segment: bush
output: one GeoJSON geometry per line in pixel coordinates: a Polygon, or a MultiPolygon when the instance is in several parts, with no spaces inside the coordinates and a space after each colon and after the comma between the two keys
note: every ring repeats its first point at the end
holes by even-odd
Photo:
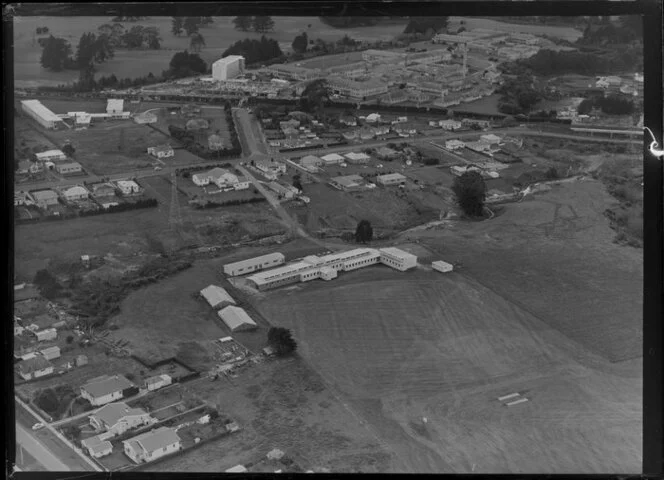
{"type": "Polygon", "coordinates": [[[68,335],[66,338],[66,340],[67,344],[71,344],[73,342],[74,338],[74,336],[72,335],[68,335]]]}

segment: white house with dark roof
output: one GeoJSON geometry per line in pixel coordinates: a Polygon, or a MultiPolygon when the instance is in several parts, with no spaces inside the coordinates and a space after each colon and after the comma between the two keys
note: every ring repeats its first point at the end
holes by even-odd
{"type": "Polygon", "coordinates": [[[118,400],[124,397],[124,391],[129,388],[136,386],[122,375],[105,375],[94,379],[81,387],[81,396],[89,401],[92,405],[99,406],[118,400]]]}
{"type": "Polygon", "coordinates": [[[118,436],[131,429],[156,423],[158,421],[149,415],[146,411],[140,408],[130,408],[125,402],[115,402],[106,404],[88,417],[91,425],[97,432],[107,432],[113,436],[118,436]]]}
{"type": "Polygon", "coordinates": [[[166,455],[176,452],[181,449],[181,440],[174,429],[166,427],[159,428],[132,438],[128,440],[123,441],[124,449],[124,453],[133,461],[139,464],[153,461],[166,455]]]}
{"type": "Polygon", "coordinates": [[[169,145],[162,145],[160,146],[148,147],[147,153],[159,159],[163,158],[174,157],[174,149],[169,145]]]}
{"type": "Polygon", "coordinates": [[[115,182],[118,187],[123,195],[131,195],[140,193],[140,187],[135,181],[131,180],[119,180],[115,182]]]}
{"type": "Polygon", "coordinates": [[[148,391],[152,391],[157,390],[164,387],[172,384],[172,377],[166,374],[156,375],[157,376],[150,377],[145,380],[145,386],[148,391]]]}

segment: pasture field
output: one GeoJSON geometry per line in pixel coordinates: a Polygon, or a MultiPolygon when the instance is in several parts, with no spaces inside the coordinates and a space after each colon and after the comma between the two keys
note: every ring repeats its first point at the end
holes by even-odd
{"type": "Polygon", "coordinates": [[[270,292],[256,303],[266,317],[294,331],[303,357],[311,362],[324,379],[335,386],[394,452],[388,472],[470,472],[501,473],[639,471],[640,465],[641,378],[638,363],[613,368],[542,321],[462,273],[445,275],[420,269],[403,273],[378,266],[344,274],[330,283],[314,282],[295,288],[270,292]],[[496,401],[497,397],[516,391],[531,399],[529,403],[509,409],[496,401]],[[604,365],[601,369],[573,361],[574,355],[604,365]]]}

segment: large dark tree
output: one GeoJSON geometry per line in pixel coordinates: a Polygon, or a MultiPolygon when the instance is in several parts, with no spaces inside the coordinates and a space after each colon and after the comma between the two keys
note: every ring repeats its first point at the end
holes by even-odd
{"type": "Polygon", "coordinates": [[[75,149],[69,142],[62,147],[62,152],[66,155],[70,157],[74,155],[75,151],[75,149]]]}
{"type": "Polygon", "coordinates": [[[184,20],[183,27],[187,36],[189,36],[194,33],[199,31],[200,19],[199,17],[186,17],[184,20]]]}
{"type": "Polygon", "coordinates": [[[191,54],[185,50],[185,51],[176,53],[172,58],[169,64],[169,70],[167,71],[167,75],[172,78],[179,78],[187,76],[192,76],[198,74],[207,72],[207,64],[196,54],[191,54]]]}
{"type": "Polygon", "coordinates": [[[253,21],[251,16],[239,16],[234,18],[232,22],[233,22],[235,29],[243,31],[248,31],[252,26],[253,21]]]}
{"type": "Polygon", "coordinates": [[[432,33],[437,33],[446,29],[449,20],[447,16],[441,17],[410,17],[409,22],[404,29],[404,33],[420,33],[424,34],[429,32],[432,33]]]}
{"type": "Polygon", "coordinates": [[[293,339],[291,331],[285,328],[279,327],[271,327],[268,332],[268,343],[274,350],[277,355],[284,356],[293,353],[297,347],[297,342],[293,339]]]}
{"type": "Polygon", "coordinates": [[[306,52],[308,45],[308,37],[306,32],[303,32],[302,34],[295,37],[292,43],[292,47],[294,51],[298,53],[302,53],[306,52]]]}
{"type": "Polygon", "coordinates": [[[355,234],[355,238],[356,242],[361,243],[366,243],[371,241],[373,237],[373,229],[370,222],[367,220],[361,220],[357,225],[355,234]]]}
{"type": "Polygon", "coordinates": [[[457,198],[457,202],[465,214],[471,216],[482,216],[486,194],[486,185],[480,173],[475,171],[468,171],[458,177],[455,177],[452,188],[457,198]]]}
{"type": "Polygon", "coordinates": [[[270,16],[254,16],[252,22],[252,26],[255,31],[259,33],[264,33],[273,30],[274,26],[274,22],[270,16]]]}
{"type": "Polygon", "coordinates": [[[182,17],[172,17],[171,22],[171,33],[176,36],[182,35],[181,34],[183,30],[184,20],[184,18],[182,17]]]}
{"type": "Polygon", "coordinates": [[[320,111],[325,103],[329,98],[329,85],[325,79],[317,79],[308,84],[301,95],[299,108],[303,111],[308,112],[320,111]]]}
{"type": "Polygon", "coordinates": [[[201,48],[205,46],[205,40],[203,36],[200,32],[196,32],[191,35],[190,40],[190,47],[193,52],[198,53],[200,52],[201,48]]]}
{"type": "Polygon", "coordinates": [[[245,57],[246,64],[250,65],[255,63],[267,61],[283,56],[279,43],[273,39],[269,39],[262,35],[261,40],[251,39],[245,39],[234,43],[222,53],[222,58],[231,55],[240,55],[245,57]]]}
{"type": "Polygon", "coordinates": [[[40,62],[43,67],[55,71],[61,71],[66,67],[69,57],[71,54],[71,46],[64,38],[57,38],[52,35],[45,39],[40,62]]]}

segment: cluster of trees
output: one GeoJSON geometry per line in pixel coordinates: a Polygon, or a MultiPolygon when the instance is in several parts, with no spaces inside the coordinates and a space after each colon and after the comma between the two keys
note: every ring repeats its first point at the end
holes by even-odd
{"type": "Polygon", "coordinates": [[[292,43],[293,50],[297,53],[302,53],[306,52],[309,44],[309,40],[306,32],[303,33],[295,37],[292,43]]]}
{"type": "Polygon", "coordinates": [[[577,42],[583,45],[600,45],[604,46],[609,45],[624,44],[643,41],[643,24],[640,15],[624,15],[618,17],[617,21],[613,21],[610,16],[595,17],[597,18],[590,17],[588,20],[582,36],[577,42]]]}
{"type": "Polygon", "coordinates": [[[618,71],[638,69],[642,64],[642,54],[639,49],[626,48],[624,49],[616,49],[609,54],[586,53],[577,51],[554,51],[545,49],[541,50],[535,55],[527,59],[519,60],[518,63],[536,73],[544,76],[560,74],[573,73],[588,75],[607,74],[618,71]]]}
{"type": "Polygon", "coordinates": [[[55,419],[58,419],[64,413],[68,404],[76,395],[76,394],[71,386],[62,384],[64,385],[58,385],[52,388],[47,388],[39,391],[35,396],[34,403],[42,410],[55,419]]]}
{"type": "Polygon", "coordinates": [[[371,241],[373,237],[373,229],[371,223],[367,220],[362,220],[357,223],[355,234],[355,240],[357,243],[361,243],[365,244],[371,241]]]}
{"type": "Polygon", "coordinates": [[[410,17],[409,21],[405,28],[403,33],[408,34],[415,33],[419,33],[427,35],[431,35],[446,30],[449,21],[449,17],[445,16],[439,17],[410,17]]]}
{"type": "Polygon", "coordinates": [[[36,34],[39,35],[45,34],[49,33],[49,28],[47,27],[37,27],[36,30],[36,34]]]}
{"type": "Polygon", "coordinates": [[[330,97],[330,89],[327,80],[323,79],[318,79],[309,83],[301,94],[299,101],[299,109],[305,112],[319,112],[330,97]]]}
{"type": "Polygon", "coordinates": [[[345,16],[322,16],[318,18],[325,24],[337,28],[349,28],[363,26],[372,26],[378,24],[382,17],[345,16]]]}
{"type": "Polygon", "coordinates": [[[169,63],[169,68],[165,73],[165,78],[180,78],[190,76],[207,72],[208,67],[204,60],[196,53],[189,53],[186,49],[185,51],[176,53],[171,59],[169,63]]]}
{"type": "Polygon", "coordinates": [[[475,171],[468,171],[455,178],[453,184],[452,189],[456,196],[457,202],[465,214],[472,217],[480,216],[483,214],[487,188],[483,178],[479,172],[475,171]]]}
{"type": "Polygon", "coordinates": [[[55,37],[52,35],[40,42],[42,45],[42,53],[40,59],[41,66],[52,71],[60,71],[64,69],[68,69],[75,68],[76,65],[74,61],[71,57],[72,51],[71,45],[65,39],[55,37]]]}
{"type": "Polygon", "coordinates": [[[62,291],[62,287],[56,278],[46,269],[41,269],[36,272],[33,282],[37,287],[42,295],[47,299],[52,300],[59,297],[62,291]]]}
{"type": "Polygon", "coordinates": [[[132,22],[144,20],[148,18],[149,17],[143,16],[117,16],[112,19],[112,22],[132,22]]]}
{"type": "Polygon", "coordinates": [[[180,36],[184,32],[186,36],[190,36],[195,33],[198,33],[200,28],[213,23],[212,17],[182,17],[174,16],[171,21],[171,33],[176,36],[180,36]]]}
{"type": "Polygon", "coordinates": [[[236,199],[224,201],[194,201],[191,203],[195,209],[201,209],[214,208],[222,206],[235,206],[245,204],[257,203],[266,201],[265,197],[251,197],[253,198],[241,199],[236,199]]]}
{"type": "Polygon", "coordinates": [[[533,79],[531,75],[526,74],[522,74],[513,79],[508,79],[497,91],[501,96],[498,107],[498,111],[511,115],[526,113],[536,104],[542,99],[542,94],[533,87],[533,79]]]}
{"type": "Polygon", "coordinates": [[[246,39],[235,42],[222,53],[222,58],[231,55],[239,55],[244,56],[247,65],[263,62],[283,57],[283,53],[277,41],[273,39],[269,39],[262,35],[260,40],[254,39],[246,39]]]}
{"type": "Polygon", "coordinates": [[[252,30],[258,33],[265,33],[273,30],[275,24],[270,16],[238,16],[233,19],[233,23],[236,30],[247,31],[252,30]]]}
{"type": "Polygon", "coordinates": [[[291,331],[285,328],[279,327],[271,327],[268,332],[268,345],[273,348],[276,354],[280,356],[284,356],[295,352],[297,345],[296,341],[293,339],[291,331]]]}
{"type": "Polygon", "coordinates": [[[634,112],[634,104],[630,99],[615,95],[610,95],[606,96],[595,96],[582,101],[577,108],[577,112],[580,114],[589,114],[593,108],[600,108],[603,113],[614,115],[628,115],[634,112]]]}

